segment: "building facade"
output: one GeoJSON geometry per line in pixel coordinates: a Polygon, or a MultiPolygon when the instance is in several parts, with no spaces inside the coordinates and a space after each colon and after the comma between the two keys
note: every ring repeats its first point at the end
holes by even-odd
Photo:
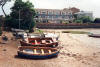
{"type": "Polygon", "coordinates": [[[81,10],[75,7],[70,8],[68,9],[71,10],[73,14],[78,13],[76,12],[81,12],[79,11],[81,10]]]}
{"type": "Polygon", "coordinates": [[[35,9],[37,14],[35,19],[36,21],[37,22],[49,23],[47,22],[51,23],[61,23],[63,21],[72,21],[73,19],[72,11],[70,11],[70,10],[66,8],[61,10],[59,9],[35,9]]]}
{"type": "Polygon", "coordinates": [[[78,16],[76,17],[79,18],[86,16],[92,19],[93,19],[93,13],[89,11],[81,11],[74,14],[78,16]]]}

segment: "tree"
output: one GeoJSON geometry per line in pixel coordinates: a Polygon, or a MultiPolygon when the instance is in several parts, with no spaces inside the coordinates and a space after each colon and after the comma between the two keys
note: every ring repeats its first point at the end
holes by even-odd
{"type": "Polygon", "coordinates": [[[33,30],[31,29],[34,27],[35,23],[34,18],[36,14],[34,9],[34,5],[33,7],[32,3],[28,2],[30,1],[24,2],[21,0],[16,0],[13,7],[12,6],[11,11],[12,11],[9,16],[6,16],[6,23],[7,21],[6,25],[12,28],[23,29],[33,30]]]}
{"type": "Polygon", "coordinates": [[[4,22],[4,18],[1,14],[0,19],[0,37],[2,33],[2,26],[3,24],[2,23],[4,22]]]}
{"type": "Polygon", "coordinates": [[[3,8],[7,1],[3,3],[1,7],[4,14],[6,17],[6,14],[3,8]]]}
{"type": "Polygon", "coordinates": [[[100,23],[100,18],[96,18],[94,21],[94,23],[100,23]]]}
{"type": "Polygon", "coordinates": [[[6,17],[6,14],[3,7],[4,7],[6,3],[12,1],[10,0],[0,0],[0,4],[3,12],[6,17]]]}
{"type": "Polygon", "coordinates": [[[84,16],[79,19],[81,19],[83,23],[92,22],[92,19],[88,16],[84,16]]]}
{"type": "MultiPolygon", "coordinates": [[[[84,16],[79,18],[75,18],[75,20],[74,21],[78,23],[88,23],[88,22],[92,22],[92,19],[89,16],[84,16]]],[[[76,17],[76,16],[75,16],[76,17]]]]}
{"type": "Polygon", "coordinates": [[[82,20],[75,20],[76,23],[82,23],[82,20]]]}

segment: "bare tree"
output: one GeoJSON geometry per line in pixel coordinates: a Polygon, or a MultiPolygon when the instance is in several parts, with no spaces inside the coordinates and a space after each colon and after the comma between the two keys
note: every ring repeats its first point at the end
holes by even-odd
{"type": "Polygon", "coordinates": [[[7,2],[12,0],[0,0],[0,4],[3,12],[6,17],[6,14],[3,7],[4,7],[7,2]]]}

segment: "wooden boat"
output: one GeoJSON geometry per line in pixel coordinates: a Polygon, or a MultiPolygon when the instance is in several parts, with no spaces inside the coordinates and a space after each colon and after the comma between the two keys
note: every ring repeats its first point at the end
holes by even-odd
{"type": "Polygon", "coordinates": [[[27,39],[25,40],[27,41],[20,41],[21,46],[33,46],[46,47],[54,47],[58,46],[58,42],[55,42],[51,39],[53,38],[29,38],[27,39]]]}
{"type": "Polygon", "coordinates": [[[100,34],[90,34],[87,36],[92,37],[100,38],[100,34]]]}
{"type": "Polygon", "coordinates": [[[20,49],[17,51],[18,55],[18,56],[26,58],[32,58],[37,59],[41,59],[46,58],[44,59],[48,58],[57,57],[59,52],[56,48],[44,47],[40,47],[26,46],[21,46],[17,49],[20,49]]]}

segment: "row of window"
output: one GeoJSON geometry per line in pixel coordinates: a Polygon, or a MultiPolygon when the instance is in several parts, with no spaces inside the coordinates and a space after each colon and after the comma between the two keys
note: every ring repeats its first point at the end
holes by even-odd
{"type": "Polygon", "coordinates": [[[51,16],[39,15],[41,16],[37,16],[37,18],[72,18],[73,16],[72,15],[62,16],[51,16]]]}
{"type": "Polygon", "coordinates": [[[37,19],[72,19],[74,17],[60,17],[56,18],[52,17],[44,18],[46,17],[42,18],[44,17],[40,17],[37,19]]]}
{"type": "Polygon", "coordinates": [[[48,15],[46,14],[53,15],[64,15],[73,14],[70,12],[37,12],[37,14],[45,14],[48,15]]]}

